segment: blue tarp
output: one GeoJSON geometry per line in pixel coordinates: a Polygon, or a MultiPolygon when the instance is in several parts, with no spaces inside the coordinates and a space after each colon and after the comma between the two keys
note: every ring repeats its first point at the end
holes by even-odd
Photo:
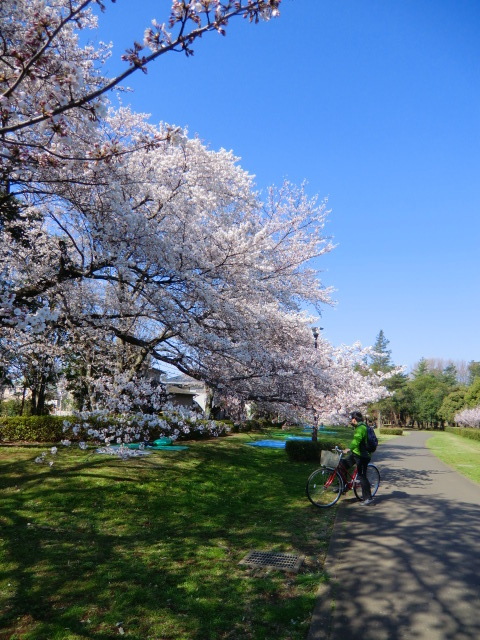
{"type": "Polygon", "coordinates": [[[261,447],[276,448],[285,448],[285,441],[273,440],[261,440],[253,442],[245,443],[251,446],[261,447]]]}
{"type": "MultiPolygon", "coordinates": [[[[179,451],[188,449],[188,446],[182,445],[164,444],[144,445],[143,449],[141,449],[141,445],[138,443],[132,443],[124,445],[126,448],[134,450],[148,450],[153,451],[158,450],[175,451],[179,451]]],[[[111,445],[111,448],[118,448],[122,445],[111,445]]]]}
{"type": "MultiPolygon", "coordinates": [[[[270,448],[285,448],[285,441],[275,440],[261,440],[253,442],[245,443],[251,446],[270,448]]],[[[311,437],[297,436],[288,436],[286,440],[292,440],[311,441],[311,437]]],[[[337,433],[330,431],[319,431],[319,433],[337,433]]]]}

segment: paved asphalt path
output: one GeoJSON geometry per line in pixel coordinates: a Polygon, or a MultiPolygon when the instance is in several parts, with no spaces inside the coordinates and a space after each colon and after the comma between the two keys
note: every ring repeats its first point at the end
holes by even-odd
{"type": "Polygon", "coordinates": [[[403,437],[393,439],[379,447],[372,460],[380,469],[382,480],[374,506],[363,506],[348,494],[339,508],[326,563],[326,570],[330,578],[329,586],[320,591],[309,634],[308,640],[480,640],[480,487],[449,468],[431,454],[425,444],[430,435],[426,432],[407,432],[403,437]]]}

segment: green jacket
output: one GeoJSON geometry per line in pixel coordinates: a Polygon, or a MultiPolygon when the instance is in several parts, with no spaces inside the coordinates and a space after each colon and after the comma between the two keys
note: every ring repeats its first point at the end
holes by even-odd
{"type": "Polygon", "coordinates": [[[356,425],[354,433],[353,438],[349,447],[354,454],[361,457],[366,457],[370,458],[370,454],[366,451],[367,427],[365,423],[361,422],[356,425]]]}

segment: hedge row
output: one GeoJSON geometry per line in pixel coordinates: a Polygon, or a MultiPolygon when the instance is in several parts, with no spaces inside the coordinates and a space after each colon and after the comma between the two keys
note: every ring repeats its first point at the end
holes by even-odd
{"type": "Polygon", "coordinates": [[[339,441],[335,442],[320,439],[316,441],[299,440],[295,440],[287,440],[285,448],[289,460],[293,462],[311,462],[320,463],[321,450],[331,450],[336,446],[337,446],[343,449],[347,446],[344,442],[339,441]]]}
{"type": "Polygon", "coordinates": [[[446,427],[445,430],[446,431],[462,437],[480,441],[480,429],[478,428],[449,427],[446,427]]]}
{"type": "Polygon", "coordinates": [[[0,440],[5,441],[51,442],[56,442],[60,440],[65,436],[63,432],[63,423],[66,417],[60,416],[26,416],[0,417],[0,440]]]}
{"type": "Polygon", "coordinates": [[[380,435],[403,435],[403,431],[402,428],[390,428],[382,427],[380,431],[380,435]]]}
{"type": "MultiPolygon", "coordinates": [[[[14,442],[19,441],[48,443],[57,442],[65,438],[73,441],[84,440],[97,440],[94,436],[89,436],[85,427],[76,436],[71,428],[64,430],[64,422],[68,422],[72,425],[79,422],[74,416],[57,416],[47,415],[45,416],[28,416],[0,417],[0,441],[14,442]]],[[[208,421],[199,420],[187,433],[179,432],[178,440],[187,439],[199,439],[203,437],[211,437],[213,430],[205,428],[212,424],[208,421]],[[204,432],[200,427],[205,427],[204,432]]],[[[227,421],[218,421],[214,430],[216,435],[223,435],[232,428],[232,424],[227,421]]],[[[94,429],[105,426],[105,422],[98,424],[93,417],[88,424],[94,429]]],[[[150,439],[154,439],[163,435],[157,428],[150,432],[150,439]]],[[[111,418],[107,421],[115,428],[116,422],[115,418],[111,418]]]]}

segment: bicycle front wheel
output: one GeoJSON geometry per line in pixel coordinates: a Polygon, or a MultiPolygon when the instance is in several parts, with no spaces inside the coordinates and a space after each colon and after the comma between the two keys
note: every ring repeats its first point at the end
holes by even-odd
{"type": "MultiPolygon", "coordinates": [[[[373,498],[378,490],[380,482],[380,474],[378,468],[372,464],[368,464],[367,469],[367,477],[370,483],[371,489],[371,494],[373,498]]],[[[353,485],[354,493],[358,500],[363,500],[361,486],[357,475],[356,480],[353,485]]]]}
{"type": "Polygon", "coordinates": [[[306,493],[312,504],[320,508],[324,508],[332,506],[339,500],[343,487],[343,483],[340,475],[335,469],[322,467],[311,474],[307,481],[306,489],[306,493]]]}

